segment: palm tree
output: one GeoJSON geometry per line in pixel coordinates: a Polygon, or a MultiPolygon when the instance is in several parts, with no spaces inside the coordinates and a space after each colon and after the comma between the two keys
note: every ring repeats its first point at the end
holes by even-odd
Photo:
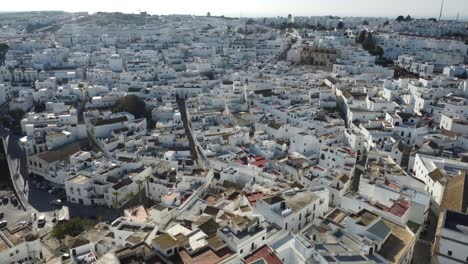
{"type": "Polygon", "coordinates": [[[136,195],[132,192],[134,191],[129,191],[131,192],[127,193],[126,198],[127,202],[131,200],[136,195]]]}
{"type": "Polygon", "coordinates": [[[119,193],[118,191],[116,191],[112,192],[113,195],[115,200],[114,201],[113,206],[115,210],[116,208],[117,213],[119,211],[117,210],[121,207],[121,203],[118,201],[118,197],[119,193]]]}
{"type": "MultiPolygon", "coordinates": [[[[149,185],[149,181],[151,177],[150,175],[146,175],[144,180],[146,181],[146,188],[147,186],[146,190],[148,191],[149,194],[149,187],[150,189],[149,185]]],[[[146,192],[145,193],[146,195],[146,192]]]]}
{"type": "Polygon", "coordinates": [[[140,179],[136,181],[138,185],[139,202],[141,204],[142,204],[141,189],[142,183],[145,181],[140,179]]]}

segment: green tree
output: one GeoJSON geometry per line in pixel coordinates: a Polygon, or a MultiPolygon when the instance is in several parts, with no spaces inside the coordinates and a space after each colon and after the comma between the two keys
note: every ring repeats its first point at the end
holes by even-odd
{"type": "Polygon", "coordinates": [[[113,208],[114,208],[116,213],[119,213],[119,211],[122,205],[120,201],[118,199],[119,193],[118,191],[113,191],[115,192],[112,192],[113,197],[114,196],[113,208]]]}
{"type": "Polygon", "coordinates": [[[456,77],[460,79],[467,79],[468,77],[467,71],[465,71],[461,74],[454,77],[456,77]]]}
{"type": "Polygon", "coordinates": [[[344,23],[341,21],[339,21],[337,25],[337,29],[343,29],[344,27],[344,23]]]}
{"type": "Polygon", "coordinates": [[[152,176],[147,175],[149,176],[146,176],[144,180],[145,180],[146,184],[146,187],[145,194],[147,189],[148,191],[150,187],[149,186],[150,181],[151,177],[152,176]]]}
{"type": "Polygon", "coordinates": [[[384,26],[385,26],[389,25],[389,21],[388,20],[384,22],[383,25],[384,26]]]}
{"type": "Polygon", "coordinates": [[[143,180],[139,180],[141,179],[137,180],[138,187],[139,203],[140,204],[142,204],[141,187],[143,183],[145,181],[143,180]]]}
{"type": "Polygon", "coordinates": [[[126,194],[126,198],[127,202],[131,201],[135,196],[136,195],[132,192],[134,191],[130,191],[130,192],[126,194]]]}
{"type": "Polygon", "coordinates": [[[250,18],[250,20],[249,18],[246,22],[247,25],[251,25],[255,23],[255,20],[254,20],[250,18]]]}
{"type": "Polygon", "coordinates": [[[362,24],[365,25],[369,25],[369,22],[366,20],[364,20],[362,24]]]}
{"type": "Polygon", "coordinates": [[[10,110],[10,114],[17,124],[19,124],[21,120],[25,114],[25,111],[21,109],[17,108],[10,110]]]}
{"type": "Polygon", "coordinates": [[[382,48],[383,47],[381,47],[377,45],[375,45],[375,46],[370,52],[372,55],[381,57],[382,55],[383,57],[384,52],[382,48]]]}
{"type": "Polygon", "coordinates": [[[64,238],[67,236],[71,236],[75,237],[94,225],[94,223],[92,220],[85,218],[71,218],[69,221],[57,223],[52,230],[51,235],[52,237],[57,239],[62,243],[64,238]]]}
{"type": "Polygon", "coordinates": [[[404,21],[405,18],[403,18],[405,17],[401,15],[397,17],[396,20],[397,21],[399,22],[404,21]]]}
{"type": "Polygon", "coordinates": [[[3,63],[5,59],[5,56],[9,48],[8,44],[4,43],[0,43],[0,64],[4,64],[3,63]]]}
{"type": "Polygon", "coordinates": [[[362,43],[363,48],[368,51],[373,49],[375,46],[375,41],[373,37],[371,32],[368,32],[366,37],[365,39],[362,43]]]}
{"type": "Polygon", "coordinates": [[[9,45],[6,43],[0,43],[0,52],[4,52],[8,50],[9,49],[9,45]]]}
{"type": "Polygon", "coordinates": [[[136,118],[140,118],[145,117],[146,110],[144,101],[135,95],[129,95],[122,97],[114,106],[112,110],[114,113],[118,112],[122,112],[124,111],[130,113],[136,117],[136,118]]]}
{"type": "Polygon", "coordinates": [[[202,72],[201,75],[206,76],[209,80],[213,80],[215,79],[215,75],[213,71],[208,71],[206,72],[202,72]]]}
{"type": "Polygon", "coordinates": [[[356,42],[359,43],[363,43],[366,39],[367,35],[367,31],[365,30],[364,30],[360,32],[357,38],[356,42]]]}
{"type": "Polygon", "coordinates": [[[38,113],[43,112],[46,108],[46,107],[45,103],[38,103],[34,105],[34,112],[38,113]]]}

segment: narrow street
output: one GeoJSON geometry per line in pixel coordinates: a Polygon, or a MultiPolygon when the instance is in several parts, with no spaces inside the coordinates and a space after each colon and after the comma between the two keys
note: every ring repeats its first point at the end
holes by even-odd
{"type": "Polygon", "coordinates": [[[205,159],[206,159],[203,154],[200,150],[198,145],[195,141],[193,134],[193,130],[191,124],[191,123],[188,119],[187,110],[185,104],[185,99],[182,99],[178,98],[176,99],[183,123],[185,131],[186,136],[189,141],[189,145],[191,154],[197,161],[200,167],[205,168],[205,159]]]}

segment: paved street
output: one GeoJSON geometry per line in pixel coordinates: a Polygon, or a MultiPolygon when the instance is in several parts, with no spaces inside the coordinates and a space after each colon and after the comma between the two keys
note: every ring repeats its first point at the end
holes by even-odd
{"type": "Polygon", "coordinates": [[[13,204],[10,198],[9,198],[11,193],[13,192],[9,191],[0,191],[0,196],[7,195],[8,197],[5,201],[0,203],[0,212],[4,212],[4,217],[0,220],[6,220],[8,223],[7,228],[12,229],[16,228],[16,223],[20,222],[21,221],[30,221],[30,219],[28,211],[23,211],[18,202],[14,203],[13,204]]]}
{"type": "Polygon", "coordinates": [[[43,214],[46,218],[46,226],[38,229],[41,234],[49,232],[53,226],[52,219],[56,218],[63,213],[62,207],[58,207],[51,204],[54,199],[61,199],[64,203],[64,208],[65,206],[70,217],[84,217],[93,219],[108,220],[114,220],[117,216],[115,210],[100,206],[94,207],[87,207],[65,202],[64,191],[52,194],[47,192],[53,187],[44,182],[40,182],[29,179],[26,158],[21,148],[18,143],[19,136],[12,133],[4,127],[0,126],[0,136],[7,139],[8,147],[7,153],[10,158],[10,165],[13,171],[21,172],[12,178],[14,178],[16,186],[22,196],[25,207],[24,212],[18,204],[16,207],[10,204],[4,206],[5,215],[9,215],[5,219],[10,223],[14,223],[21,220],[33,218],[34,214],[38,217],[43,214]]]}
{"type": "Polygon", "coordinates": [[[108,220],[112,220],[116,218],[116,213],[114,209],[108,208],[101,206],[85,206],[68,202],[63,199],[64,191],[62,190],[58,193],[51,194],[47,191],[52,187],[43,182],[39,185],[43,188],[38,188],[35,181],[30,184],[29,197],[28,195],[29,204],[33,210],[39,214],[45,214],[53,218],[54,211],[58,217],[60,207],[51,204],[52,201],[56,199],[60,199],[63,201],[63,205],[68,208],[70,218],[75,217],[83,217],[95,219],[108,220]]]}
{"type": "Polygon", "coordinates": [[[427,226],[427,230],[421,234],[419,239],[417,241],[414,249],[414,253],[412,263],[430,263],[431,259],[432,244],[434,240],[437,226],[437,216],[429,210],[429,216],[428,214],[429,223],[427,226]]]}

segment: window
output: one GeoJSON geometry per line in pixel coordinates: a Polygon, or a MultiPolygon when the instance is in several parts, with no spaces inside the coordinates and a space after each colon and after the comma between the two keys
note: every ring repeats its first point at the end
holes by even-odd
{"type": "Polygon", "coordinates": [[[452,251],[449,250],[448,252],[448,256],[452,256],[452,251]]]}

